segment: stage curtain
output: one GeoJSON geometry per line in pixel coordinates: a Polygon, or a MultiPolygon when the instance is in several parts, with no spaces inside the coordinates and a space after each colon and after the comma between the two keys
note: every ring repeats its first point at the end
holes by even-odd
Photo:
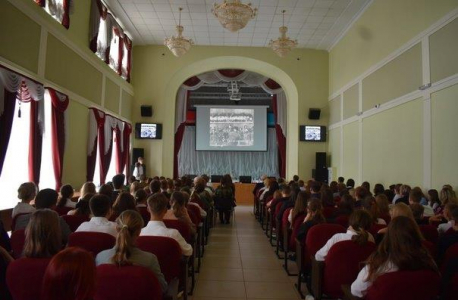
{"type": "Polygon", "coordinates": [[[91,182],[93,181],[97,156],[97,152],[100,147],[99,143],[100,139],[99,135],[103,135],[105,119],[105,114],[101,111],[95,108],[89,108],[89,133],[88,137],[87,160],[87,170],[86,179],[91,182]]]}
{"type": "Polygon", "coordinates": [[[178,154],[178,175],[181,176],[189,174],[195,174],[222,175],[229,173],[235,180],[240,176],[252,176],[253,180],[258,179],[264,174],[277,177],[279,176],[278,163],[278,155],[276,133],[274,128],[268,128],[268,150],[263,152],[237,152],[233,151],[229,152],[217,151],[196,151],[195,138],[196,130],[194,126],[184,126],[184,131],[183,138],[180,150],[178,154]]]}
{"type": "Polygon", "coordinates": [[[282,128],[278,122],[280,114],[284,112],[284,108],[279,108],[281,107],[276,94],[272,99],[272,105],[274,112],[276,122],[275,127],[275,131],[277,140],[278,150],[278,155],[279,169],[280,177],[286,177],[286,137],[283,132],[282,128]]]}
{"type": "Polygon", "coordinates": [[[16,102],[16,92],[11,92],[4,88],[0,92],[4,95],[3,100],[4,98],[4,106],[2,112],[0,112],[0,176],[2,171],[4,162],[8,147],[12,126],[13,121],[16,102]]]}
{"type": "Polygon", "coordinates": [[[130,137],[132,128],[130,124],[125,122],[120,121],[121,126],[116,128],[117,144],[116,151],[117,149],[116,160],[116,173],[121,174],[124,170],[126,168],[126,177],[130,176],[128,170],[127,164],[128,166],[129,157],[130,137]]]}
{"type": "Polygon", "coordinates": [[[52,102],[52,111],[51,109],[52,117],[51,129],[52,133],[52,153],[53,167],[56,184],[56,190],[59,190],[62,185],[62,177],[64,154],[66,139],[66,121],[65,112],[68,107],[69,103],[69,99],[67,95],[58,92],[51,88],[47,88],[52,102]]]}
{"type": "Polygon", "coordinates": [[[29,181],[34,182],[38,187],[39,185],[41,164],[42,152],[43,130],[43,124],[40,119],[40,112],[44,109],[43,105],[45,101],[35,101],[31,100],[30,103],[30,124],[29,145],[28,168],[29,181]]]}

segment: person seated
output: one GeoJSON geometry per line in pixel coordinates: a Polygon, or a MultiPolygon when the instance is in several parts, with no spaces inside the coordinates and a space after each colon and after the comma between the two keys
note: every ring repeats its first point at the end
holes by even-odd
{"type": "Polygon", "coordinates": [[[30,203],[35,197],[37,193],[37,189],[36,185],[32,182],[27,182],[22,184],[21,184],[18,190],[18,197],[21,201],[13,208],[12,214],[12,218],[19,214],[26,214],[31,213],[35,211],[35,209],[30,203]]]}
{"type": "Polygon", "coordinates": [[[386,225],[386,221],[382,218],[378,218],[377,212],[378,210],[375,198],[371,196],[367,196],[369,197],[366,197],[360,201],[362,209],[367,211],[371,216],[374,224],[386,225]]]}
{"type": "Polygon", "coordinates": [[[172,238],[176,240],[179,244],[182,250],[184,256],[191,256],[193,252],[193,249],[191,245],[187,243],[178,231],[178,230],[166,227],[163,221],[164,217],[167,212],[167,208],[168,200],[162,193],[157,193],[150,196],[147,201],[148,207],[148,211],[150,212],[151,218],[147,225],[141,231],[140,236],[163,236],[172,238]]]}
{"type": "Polygon", "coordinates": [[[170,201],[171,209],[168,210],[164,217],[165,220],[178,220],[184,223],[188,226],[193,236],[196,232],[196,228],[189,215],[186,206],[186,198],[182,192],[174,192],[171,196],[170,201]]]}
{"type": "Polygon", "coordinates": [[[352,240],[356,242],[357,244],[362,245],[366,244],[368,242],[375,242],[374,238],[368,231],[371,227],[373,223],[371,215],[367,211],[363,210],[355,210],[349,219],[349,226],[346,233],[340,233],[336,234],[332,237],[328,241],[315,255],[315,259],[318,261],[324,261],[328,253],[332,246],[341,241],[352,240]]]}
{"type": "Polygon", "coordinates": [[[235,205],[234,198],[234,194],[230,184],[230,178],[224,175],[221,180],[221,184],[216,188],[214,198],[215,203],[215,207],[218,211],[221,224],[230,224],[231,211],[235,205]]]}
{"type": "Polygon", "coordinates": [[[342,176],[338,177],[338,184],[345,184],[345,180],[344,177],[340,177],[342,176]]]}
{"type": "Polygon", "coordinates": [[[136,206],[137,209],[142,208],[147,208],[147,194],[143,189],[139,189],[141,190],[136,191],[134,195],[136,206]]]}
{"type": "Polygon", "coordinates": [[[140,183],[138,181],[134,181],[129,187],[129,191],[132,196],[135,196],[135,193],[139,190],[143,188],[140,187],[140,183]]]}
{"type": "Polygon", "coordinates": [[[349,216],[353,213],[354,209],[354,204],[355,200],[349,194],[345,194],[338,203],[337,205],[337,209],[331,219],[334,219],[340,216],[349,216]]]}
{"type": "Polygon", "coordinates": [[[278,212],[275,216],[277,224],[281,224],[282,222],[282,217],[285,211],[289,208],[293,208],[295,204],[295,201],[297,197],[300,192],[300,190],[297,185],[298,184],[293,184],[291,187],[291,192],[290,197],[286,199],[287,200],[281,202],[276,205],[275,210],[276,210],[278,205],[280,205],[281,206],[278,212]]]}
{"type": "Polygon", "coordinates": [[[167,192],[170,196],[174,191],[175,193],[175,189],[174,182],[172,179],[169,178],[165,181],[167,181],[167,192]]]}
{"type": "Polygon", "coordinates": [[[62,207],[75,208],[76,206],[76,202],[73,202],[72,199],[74,192],[73,187],[70,185],[63,185],[60,189],[60,197],[57,204],[57,207],[64,208],[62,207]]]}
{"type": "Polygon", "coordinates": [[[201,218],[205,218],[207,216],[207,212],[197,203],[189,201],[190,199],[190,195],[189,193],[185,191],[181,191],[185,199],[185,203],[186,201],[187,205],[191,205],[197,207],[199,209],[200,215],[201,218]]]}
{"type": "MultiPolygon", "coordinates": [[[[113,213],[116,217],[120,215],[123,211],[128,210],[136,210],[135,198],[129,193],[127,192],[121,192],[117,197],[113,205],[113,213]]],[[[112,220],[116,219],[112,217],[112,220]]]]}
{"type": "Polygon", "coordinates": [[[401,197],[396,200],[394,204],[403,203],[407,205],[409,205],[409,196],[411,191],[411,187],[408,185],[403,184],[400,188],[401,197]]]}
{"type": "Polygon", "coordinates": [[[367,196],[372,196],[371,192],[370,191],[370,183],[366,181],[365,181],[361,184],[361,188],[362,187],[366,190],[367,196]]]}
{"type": "Polygon", "coordinates": [[[114,176],[113,176],[112,180],[113,190],[112,196],[112,200],[115,201],[119,195],[120,194],[125,191],[124,190],[125,174],[118,174],[114,176]]]}
{"type": "Polygon", "coordinates": [[[76,203],[76,205],[75,209],[71,210],[66,214],[69,215],[79,215],[86,216],[89,218],[90,218],[91,212],[89,207],[89,203],[90,199],[95,195],[93,194],[86,194],[85,196],[76,203]]]}
{"type": "Polygon", "coordinates": [[[403,197],[402,193],[401,192],[401,188],[402,184],[396,184],[394,187],[394,198],[392,199],[392,203],[393,205],[396,204],[397,200],[403,197]]]}
{"type": "Polygon", "coordinates": [[[437,190],[435,189],[432,189],[428,190],[428,204],[433,210],[436,215],[437,213],[437,209],[440,208],[441,204],[440,200],[439,199],[439,194],[437,190]]]}
{"type": "Polygon", "coordinates": [[[376,184],[375,185],[373,190],[374,196],[375,198],[376,196],[384,194],[385,190],[384,186],[382,184],[378,183],[376,184]]]}
{"type": "Polygon", "coordinates": [[[355,185],[355,181],[354,180],[350,178],[350,179],[347,180],[346,185],[347,190],[354,189],[355,185]]]}
{"type": "Polygon", "coordinates": [[[266,205],[271,211],[275,212],[276,208],[276,207],[279,203],[280,205],[291,197],[291,188],[289,185],[285,185],[279,190],[275,191],[273,195],[273,199],[266,204],[266,205]]]}
{"type": "Polygon", "coordinates": [[[142,217],[137,211],[131,210],[126,210],[116,219],[116,230],[118,233],[115,246],[111,249],[105,250],[99,253],[96,257],[96,265],[107,264],[114,264],[118,266],[133,265],[142,266],[151,270],[156,276],[161,286],[163,294],[167,288],[167,283],[161,270],[156,256],[151,253],[143,251],[136,247],[136,241],[139,236],[144,224],[142,217]]]}
{"type": "Polygon", "coordinates": [[[361,209],[362,207],[362,200],[369,196],[368,192],[364,187],[360,186],[355,189],[355,209],[361,209]]]}
{"type": "Polygon", "coordinates": [[[428,225],[428,219],[425,219],[424,216],[424,208],[421,204],[417,203],[412,203],[411,205],[410,203],[410,208],[412,211],[413,216],[415,220],[418,225],[428,225]]]}
{"type": "Polygon", "coordinates": [[[421,203],[423,196],[424,198],[423,193],[420,188],[416,187],[417,188],[412,189],[409,194],[409,204],[418,203],[416,204],[421,204],[424,208],[424,216],[429,217],[434,216],[434,211],[431,206],[426,205],[422,205],[421,203]]]}
{"type": "Polygon", "coordinates": [[[451,211],[457,207],[458,207],[458,205],[453,203],[449,203],[444,207],[443,211],[443,215],[434,216],[429,219],[430,222],[437,221],[445,221],[445,223],[439,224],[438,227],[438,231],[439,235],[441,235],[448,231],[453,225],[454,221],[452,220],[451,211]]]}
{"type": "Polygon", "coordinates": [[[376,212],[377,218],[381,218],[385,220],[387,223],[387,218],[389,222],[390,216],[390,212],[389,208],[390,202],[388,198],[385,194],[386,193],[382,193],[375,196],[376,208],[376,212]]]}
{"type": "Polygon", "coordinates": [[[25,231],[25,239],[24,244],[23,257],[32,258],[50,258],[59,252],[62,247],[61,229],[58,214],[54,211],[50,209],[39,209],[31,214],[31,216],[25,231]]]}
{"type": "Polygon", "coordinates": [[[213,199],[211,195],[206,189],[206,184],[205,180],[199,177],[196,177],[197,180],[193,191],[192,194],[198,195],[199,199],[203,203],[204,207],[203,207],[207,212],[212,206],[213,208],[214,204],[213,199]]]}
{"type": "Polygon", "coordinates": [[[113,189],[112,185],[108,184],[104,184],[100,186],[98,194],[104,195],[110,198],[111,203],[115,203],[114,202],[115,199],[112,199],[113,193],[113,189]]]}
{"type": "Polygon", "coordinates": [[[299,180],[297,184],[298,184],[299,188],[301,191],[305,191],[306,190],[305,185],[305,184],[304,180],[299,180]]]}
{"type": "Polygon", "coordinates": [[[308,231],[314,226],[318,224],[326,223],[326,220],[322,212],[323,208],[319,199],[311,199],[307,204],[307,214],[305,218],[298,231],[297,238],[302,241],[305,241],[308,231]]]}
{"type": "Polygon", "coordinates": [[[151,194],[160,193],[161,191],[161,185],[159,180],[152,180],[150,184],[150,188],[151,194]]]}
{"type": "Polygon", "coordinates": [[[96,194],[96,188],[94,184],[95,183],[89,182],[85,182],[87,183],[84,183],[80,190],[80,196],[78,200],[82,199],[86,194],[96,194]]]}
{"type": "Polygon", "coordinates": [[[333,207],[335,206],[334,195],[331,189],[328,187],[324,185],[320,192],[321,196],[320,198],[324,207],[333,207]]]}
{"type": "MultiPolygon", "coordinates": [[[[36,210],[51,209],[55,207],[58,199],[58,194],[55,190],[51,189],[43,189],[36,194],[35,201],[36,210]]],[[[61,232],[62,244],[66,244],[68,240],[68,236],[70,235],[71,231],[67,223],[61,217],[57,217],[60,224],[59,228],[60,228],[61,232]]],[[[26,215],[22,215],[17,218],[16,223],[15,230],[24,229],[28,226],[30,220],[32,215],[28,214],[26,215]]]]}
{"type": "Polygon", "coordinates": [[[314,181],[311,186],[310,189],[311,194],[311,198],[315,198],[320,199],[321,197],[321,192],[320,194],[321,187],[320,183],[316,181],[314,181]]]}
{"type": "Polygon", "coordinates": [[[458,206],[453,206],[449,213],[450,215],[450,220],[452,221],[452,225],[450,229],[449,229],[439,238],[438,245],[438,261],[442,261],[448,248],[454,244],[458,243],[458,206]]]}
{"type": "Polygon", "coordinates": [[[161,193],[163,193],[166,198],[170,199],[171,194],[168,193],[168,184],[166,180],[162,180],[160,181],[161,187],[161,193]]]}
{"type": "Polygon", "coordinates": [[[112,212],[111,205],[111,199],[105,195],[97,194],[90,199],[89,204],[90,209],[93,216],[88,222],[83,222],[76,230],[76,232],[97,232],[106,233],[111,235],[115,237],[117,236],[116,225],[114,222],[111,222],[107,219],[110,218],[112,212]]]}
{"type": "MultiPolygon", "coordinates": [[[[402,216],[409,217],[412,221],[416,222],[415,221],[412,211],[409,206],[402,202],[391,207],[390,214],[391,220],[392,220],[397,217],[402,216]]],[[[388,227],[386,227],[381,229],[377,232],[380,235],[387,233],[388,227]]]]}
{"type": "Polygon", "coordinates": [[[41,299],[52,300],[59,300],[63,299],[70,300],[91,300],[94,296],[96,288],[96,267],[94,261],[93,255],[89,252],[83,249],[75,247],[69,247],[56,254],[51,260],[44,274],[41,295],[41,299]]]}
{"type": "Polygon", "coordinates": [[[290,211],[288,217],[288,222],[290,223],[291,229],[295,219],[299,214],[304,213],[307,211],[307,203],[310,197],[308,193],[306,192],[300,191],[296,199],[294,208],[290,211]]]}
{"type": "Polygon", "coordinates": [[[355,296],[360,297],[364,297],[375,280],[380,276],[387,273],[408,270],[432,270],[438,272],[438,269],[434,261],[431,257],[427,249],[422,244],[423,238],[416,223],[411,218],[403,216],[398,216],[391,221],[388,227],[387,233],[375,252],[368,258],[366,266],[360,271],[356,279],[351,286],[351,293],[355,296]]]}

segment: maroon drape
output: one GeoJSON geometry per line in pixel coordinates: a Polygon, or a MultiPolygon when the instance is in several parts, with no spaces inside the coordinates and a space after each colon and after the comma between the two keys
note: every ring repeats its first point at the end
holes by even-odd
{"type": "Polygon", "coordinates": [[[30,102],[30,125],[29,144],[28,167],[28,171],[29,181],[34,182],[38,187],[39,183],[42,153],[42,141],[43,137],[42,134],[42,130],[39,124],[39,108],[40,102],[32,100],[30,102]]]}
{"type": "Polygon", "coordinates": [[[178,178],[179,174],[178,173],[178,154],[181,147],[182,142],[186,125],[187,124],[184,123],[180,124],[176,133],[175,132],[174,151],[174,167],[173,174],[174,178],[178,178]]]}
{"type": "Polygon", "coordinates": [[[275,126],[277,141],[278,148],[279,164],[278,163],[279,169],[280,177],[285,178],[286,174],[286,137],[285,137],[281,128],[277,123],[278,116],[277,101],[277,97],[275,94],[272,98],[272,107],[274,112],[275,120],[276,123],[275,126]]]}
{"type": "Polygon", "coordinates": [[[65,144],[65,111],[69,105],[69,101],[68,97],[63,101],[60,100],[54,89],[48,88],[48,89],[52,104],[52,108],[51,112],[52,116],[51,127],[52,139],[52,154],[54,174],[56,183],[56,190],[59,190],[62,184],[62,178],[63,164],[65,144]]]}
{"type": "Polygon", "coordinates": [[[90,108],[89,113],[93,115],[96,121],[97,131],[97,135],[94,141],[87,141],[90,143],[94,143],[93,150],[92,152],[87,154],[87,172],[86,176],[87,180],[92,182],[94,177],[97,154],[98,148],[103,146],[99,144],[99,136],[102,134],[104,137],[104,131],[105,115],[99,116],[99,110],[94,108],[90,108]]]}
{"type": "Polygon", "coordinates": [[[242,74],[246,70],[234,69],[222,69],[217,71],[222,75],[226,77],[233,78],[238,76],[242,74]]]}
{"type": "Polygon", "coordinates": [[[127,60],[127,70],[126,78],[127,82],[130,82],[132,55],[132,42],[127,35],[124,35],[124,39],[123,41],[126,47],[127,51],[128,52],[123,55],[128,55],[127,60]]]}
{"type": "Polygon", "coordinates": [[[128,176],[127,171],[126,165],[128,165],[128,157],[130,145],[130,141],[131,127],[128,123],[124,123],[124,128],[121,133],[121,129],[117,128],[115,129],[117,142],[116,153],[116,173],[120,175],[126,167],[126,178],[128,176]],[[123,144],[121,148],[121,135],[122,137],[122,142],[123,144]]]}
{"type": "Polygon", "coordinates": [[[65,0],[63,1],[64,15],[62,21],[62,25],[67,29],[69,28],[70,24],[70,4],[71,0],[65,0]]]}
{"type": "MultiPolygon", "coordinates": [[[[92,20],[94,14],[100,15],[101,18],[104,19],[106,18],[106,10],[101,1],[99,0],[91,0],[91,26],[94,26],[93,22],[93,18],[92,20]]],[[[98,31],[90,41],[90,45],[89,46],[92,52],[96,53],[97,51],[97,47],[98,31]]],[[[99,25],[100,23],[100,19],[98,23],[99,25]]],[[[97,24],[94,25],[97,26],[97,24]]]]}
{"type": "Polygon", "coordinates": [[[4,93],[4,109],[3,114],[0,115],[0,174],[1,176],[3,166],[7,151],[13,122],[16,102],[16,98],[17,94],[16,92],[10,92],[5,89],[2,91],[0,91],[4,93]]]}

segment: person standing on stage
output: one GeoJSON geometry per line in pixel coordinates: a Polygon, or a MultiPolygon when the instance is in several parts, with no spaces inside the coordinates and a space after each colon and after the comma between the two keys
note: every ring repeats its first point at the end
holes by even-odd
{"type": "Polygon", "coordinates": [[[146,167],[144,163],[143,162],[143,157],[138,157],[138,161],[135,163],[133,172],[133,176],[138,180],[140,180],[143,174],[144,175],[146,176],[146,167]]]}

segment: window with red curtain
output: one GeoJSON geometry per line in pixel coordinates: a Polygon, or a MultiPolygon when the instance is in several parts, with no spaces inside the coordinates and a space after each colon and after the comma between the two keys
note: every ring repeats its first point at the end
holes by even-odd
{"type": "Polygon", "coordinates": [[[68,29],[70,25],[70,9],[72,5],[72,0],[34,0],[34,2],[43,7],[45,11],[66,28],[68,29]]]}

